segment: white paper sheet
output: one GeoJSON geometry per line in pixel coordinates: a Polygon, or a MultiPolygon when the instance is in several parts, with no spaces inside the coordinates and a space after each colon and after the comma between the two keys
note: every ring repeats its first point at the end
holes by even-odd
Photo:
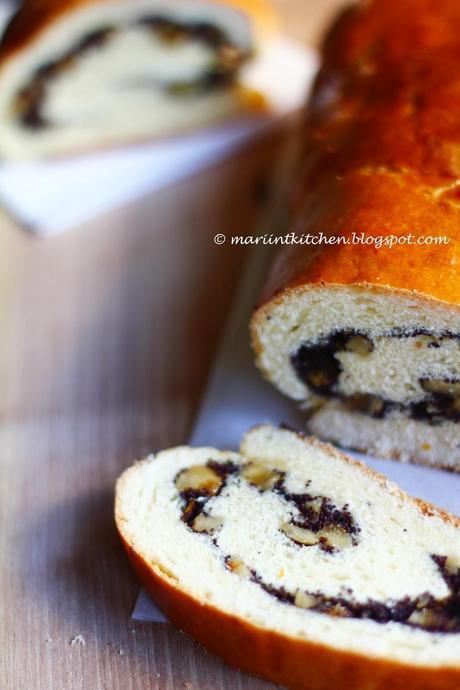
{"type": "MultiPolygon", "coordinates": [[[[267,268],[268,252],[256,246],[242,281],[214,368],[190,442],[192,446],[209,445],[224,449],[238,449],[239,442],[245,431],[253,425],[266,421],[277,425],[283,422],[299,429],[304,428],[301,411],[297,409],[295,403],[287,399],[261,378],[254,365],[248,337],[248,324],[254,305],[257,301],[267,268]]],[[[436,470],[391,461],[372,458],[355,453],[350,454],[363,460],[369,465],[397,482],[401,488],[414,495],[436,504],[460,516],[460,476],[436,470]]],[[[145,592],[141,592],[132,615],[137,620],[161,622],[167,621],[145,592]]]]}
{"type": "Polygon", "coordinates": [[[54,234],[78,225],[92,218],[133,201],[204,169],[236,152],[269,127],[273,127],[280,119],[302,107],[312,78],[316,70],[317,58],[313,52],[287,39],[280,38],[247,69],[244,83],[264,93],[272,108],[272,115],[235,120],[198,133],[181,136],[166,141],[104,151],[62,160],[40,162],[6,163],[0,166],[0,201],[6,210],[24,227],[40,235],[54,234]]]}

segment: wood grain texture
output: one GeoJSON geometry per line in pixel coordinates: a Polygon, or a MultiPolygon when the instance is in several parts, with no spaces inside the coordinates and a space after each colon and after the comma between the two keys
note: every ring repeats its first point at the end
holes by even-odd
{"type": "MultiPolygon", "coordinates": [[[[112,514],[114,479],[134,458],[187,439],[245,255],[243,248],[216,247],[212,240],[216,233],[240,234],[253,232],[261,211],[261,189],[282,147],[282,139],[276,132],[233,159],[161,193],[54,239],[40,240],[15,228],[7,218],[0,218],[0,526],[0,587],[2,606],[0,621],[0,688],[7,690],[260,690],[270,685],[230,670],[171,626],[135,623],[129,618],[139,588],[116,537],[112,514]]],[[[318,30],[338,0],[289,0],[278,4],[298,28],[301,22],[318,30]]],[[[301,36],[314,40],[310,29],[301,36]]]]}

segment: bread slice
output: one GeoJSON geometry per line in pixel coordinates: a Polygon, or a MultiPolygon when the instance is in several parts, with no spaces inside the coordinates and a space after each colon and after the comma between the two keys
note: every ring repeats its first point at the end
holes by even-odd
{"type": "Polygon", "coordinates": [[[243,87],[240,79],[243,70],[274,30],[273,13],[265,0],[106,0],[45,0],[38,5],[34,0],[26,0],[8,28],[0,44],[0,156],[9,159],[49,156],[113,144],[145,140],[204,126],[236,113],[259,111],[264,108],[263,97],[243,87]]]}
{"type": "Polygon", "coordinates": [[[116,524],[129,556],[146,589],[171,621],[233,666],[298,690],[459,690],[460,680],[460,520],[405,494],[383,476],[311,437],[265,425],[253,429],[244,436],[239,453],[208,448],[174,447],[129,468],[118,481],[116,493],[116,524]]]}

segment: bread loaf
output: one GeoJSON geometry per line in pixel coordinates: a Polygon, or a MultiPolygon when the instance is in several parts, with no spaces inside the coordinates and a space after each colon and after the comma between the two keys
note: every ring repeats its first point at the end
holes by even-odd
{"type": "Polygon", "coordinates": [[[292,230],[298,237],[311,235],[311,243],[283,248],[278,254],[252,322],[252,334],[258,367],[273,384],[306,407],[309,430],[341,445],[387,456],[460,471],[460,127],[457,113],[460,107],[460,80],[459,65],[460,4],[454,0],[401,0],[394,2],[375,0],[356,4],[342,16],[325,42],[323,64],[312,96],[304,132],[302,172],[293,204],[292,230]]]}

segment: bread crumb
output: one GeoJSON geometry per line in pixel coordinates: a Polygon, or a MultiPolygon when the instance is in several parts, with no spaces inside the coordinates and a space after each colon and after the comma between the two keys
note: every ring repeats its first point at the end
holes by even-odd
{"type": "Polygon", "coordinates": [[[70,645],[73,646],[86,646],[86,642],[84,637],[82,637],[84,636],[80,634],[75,636],[70,640],[70,645]]]}
{"type": "Polygon", "coordinates": [[[183,687],[187,689],[187,690],[191,690],[193,686],[191,681],[186,681],[184,682],[183,683],[183,687]]]}

